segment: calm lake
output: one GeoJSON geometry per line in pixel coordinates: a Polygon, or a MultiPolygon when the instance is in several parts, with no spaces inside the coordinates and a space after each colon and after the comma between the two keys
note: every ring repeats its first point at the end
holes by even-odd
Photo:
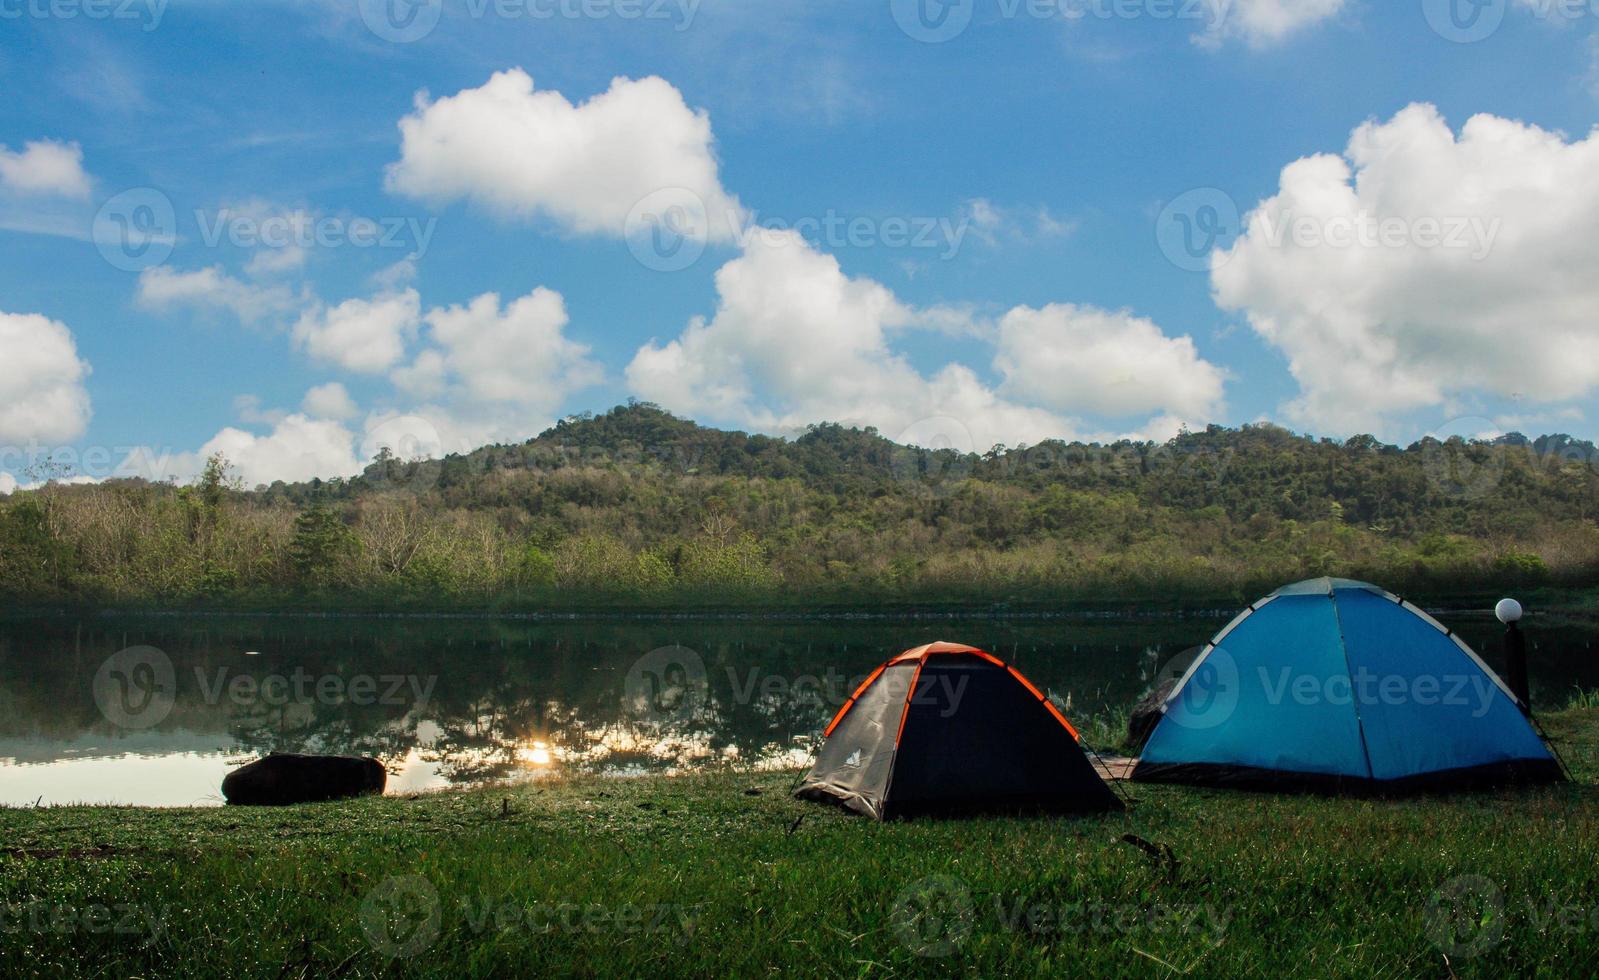
{"type": "MultiPolygon", "coordinates": [[[[807,761],[817,734],[862,679],[895,652],[939,638],[972,643],[1012,662],[1078,721],[1125,709],[1144,694],[1168,660],[1209,639],[1231,615],[1127,619],[568,621],[249,617],[26,619],[0,620],[0,805],[84,802],[171,806],[221,804],[220,783],[231,767],[271,750],[376,755],[390,768],[390,794],[576,771],[620,776],[715,767],[793,767],[807,761]]],[[[1576,688],[1599,689],[1598,624],[1527,622],[1535,704],[1563,706],[1576,688]]],[[[1501,666],[1503,629],[1487,614],[1440,614],[1497,669],[1501,666]]]]}

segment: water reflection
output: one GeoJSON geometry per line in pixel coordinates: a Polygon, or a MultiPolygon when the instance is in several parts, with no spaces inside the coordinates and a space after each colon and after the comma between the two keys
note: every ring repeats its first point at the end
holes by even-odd
{"type": "MultiPolygon", "coordinates": [[[[0,803],[110,802],[149,805],[220,804],[219,785],[230,766],[272,750],[378,756],[389,768],[392,794],[574,771],[624,776],[720,767],[759,769],[803,766],[828,720],[870,670],[903,648],[942,637],[978,644],[1015,663],[1077,720],[1128,706],[1146,692],[1171,658],[1210,637],[1221,621],[1205,618],[1091,622],[1033,621],[790,623],[533,623],[480,620],[240,619],[31,619],[0,622],[0,803]],[[111,656],[144,644],[169,661],[122,671],[104,669],[111,656]],[[129,697],[152,677],[170,677],[170,699],[129,697]]],[[[1535,700],[1561,703],[1576,686],[1599,687],[1588,627],[1541,628],[1532,626],[1535,700]]],[[[1449,622],[1497,666],[1498,630],[1491,620],[1464,618],[1449,622]]]]}

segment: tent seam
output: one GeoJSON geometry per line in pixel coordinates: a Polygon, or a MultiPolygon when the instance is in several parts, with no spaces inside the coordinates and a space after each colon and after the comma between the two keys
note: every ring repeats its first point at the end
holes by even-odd
{"type": "Polygon", "coordinates": [[[1328,599],[1333,611],[1338,631],[1340,648],[1346,667],[1346,675],[1351,681],[1351,703],[1353,707],[1367,771],[1367,778],[1376,780],[1375,772],[1372,762],[1363,717],[1360,710],[1359,699],[1353,692],[1353,672],[1349,657],[1348,643],[1342,622],[1341,611],[1338,606],[1336,590],[1329,591],[1328,599]]]}

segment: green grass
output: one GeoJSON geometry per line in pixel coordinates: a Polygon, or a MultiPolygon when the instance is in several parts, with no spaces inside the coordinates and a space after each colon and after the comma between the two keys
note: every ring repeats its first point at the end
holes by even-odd
{"type": "Polygon", "coordinates": [[[1599,709],[1599,690],[1584,690],[1579,687],[1574,689],[1567,706],[1570,710],[1589,709],[1599,709]]]}
{"type": "Polygon", "coordinates": [[[1599,962],[1599,710],[1573,709],[1545,719],[1580,783],[1546,790],[1381,802],[1135,786],[1133,812],[1112,818],[934,821],[881,825],[787,797],[792,774],[732,774],[608,781],[584,779],[411,798],[384,798],[276,810],[0,809],[0,975],[296,977],[394,975],[908,975],[1349,976],[1594,976],[1599,962]]]}

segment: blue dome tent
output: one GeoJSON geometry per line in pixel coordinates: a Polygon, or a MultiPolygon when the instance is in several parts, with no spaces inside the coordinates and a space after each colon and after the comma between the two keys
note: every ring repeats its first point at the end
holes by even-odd
{"type": "Polygon", "coordinates": [[[1251,606],[1216,636],[1171,690],[1132,779],[1262,789],[1384,793],[1564,781],[1564,771],[1530,724],[1515,696],[1466,643],[1414,605],[1367,583],[1323,578],[1285,587],[1251,606]]]}

